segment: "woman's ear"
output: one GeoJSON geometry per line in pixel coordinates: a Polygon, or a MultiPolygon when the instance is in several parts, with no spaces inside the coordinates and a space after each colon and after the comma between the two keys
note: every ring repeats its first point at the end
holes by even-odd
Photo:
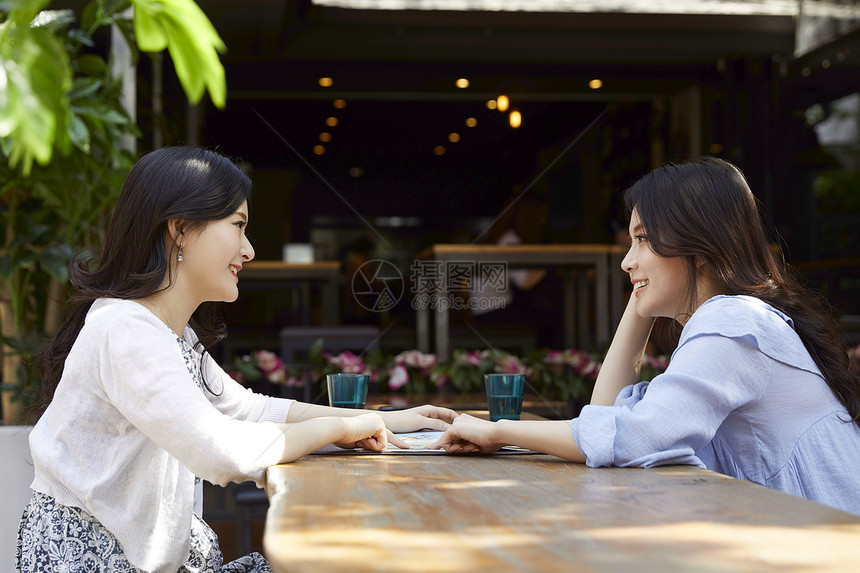
{"type": "Polygon", "coordinates": [[[167,229],[171,240],[178,248],[184,237],[185,231],[184,232],[185,221],[177,219],[169,219],[167,225],[167,229]]]}

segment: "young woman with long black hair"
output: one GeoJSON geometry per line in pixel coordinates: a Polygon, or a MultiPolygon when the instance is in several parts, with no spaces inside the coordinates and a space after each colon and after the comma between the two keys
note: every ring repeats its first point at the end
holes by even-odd
{"type": "Polygon", "coordinates": [[[625,199],[631,215],[629,230],[632,246],[622,263],[634,289],[597,379],[591,401],[573,421],[503,421],[492,423],[461,415],[437,444],[450,452],[489,451],[511,444],[549,453],[593,466],[650,467],[669,464],[694,464],[860,515],[860,379],[849,369],[846,342],[834,318],[819,297],[798,284],[769,246],[755,199],[739,169],[729,163],[712,157],[683,164],[669,164],[646,175],[626,192],[625,199]],[[649,382],[637,382],[645,347],[656,317],[675,320],[681,328],[679,341],[666,371],[649,382]]]}
{"type": "Polygon", "coordinates": [[[390,431],[404,432],[427,428],[445,429],[456,413],[429,405],[398,412],[375,413],[326,407],[259,395],[237,384],[215,362],[207,351],[224,336],[224,328],[213,321],[212,303],[236,300],[241,267],[255,255],[246,233],[251,180],[226,157],[203,149],[173,147],[147,153],[131,171],[115,207],[99,260],[77,259],[72,266],[72,283],[77,289],[65,321],[43,356],[44,396],[38,408],[42,415],[29,436],[35,468],[34,493],[21,521],[17,550],[18,567],[25,573],[48,571],[156,571],[161,572],[270,571],[267,561],[256,552],[224,566],[216,535],[202,519],[202,479],[221,485],[252,480],[262,487],[269,465],[291,461],[333,442],[379,450],[390,442],[405,447],[390,431]]]}

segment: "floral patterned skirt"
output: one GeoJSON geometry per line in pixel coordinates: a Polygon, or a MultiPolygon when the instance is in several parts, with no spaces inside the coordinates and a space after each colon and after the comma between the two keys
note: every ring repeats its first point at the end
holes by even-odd
{"type": "MultiPolygon", "coordinates": [[[[91,573],[136,572],[141,571],[129,563],[118,541],[100,522],[83,510],[58,504],[53,497],[35,491],[24,511],[19,529],[16,551],[17,570],[23,573],[67,572],[71,573],[84,572],[91,573]]],[[[191,546],[187,562],[177,573],[271,573],[270,565],[260,553],[252,553],[225,565],[216,534],[200,517],[192,515],[191,546]]]]}

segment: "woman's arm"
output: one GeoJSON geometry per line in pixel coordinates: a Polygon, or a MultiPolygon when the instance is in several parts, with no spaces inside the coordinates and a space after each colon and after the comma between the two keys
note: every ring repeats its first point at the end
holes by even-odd
{"type": "Polygon", "coordinates": [[[287,463],[300,458],[330,443],[336,443],[344,447],[359,447],[379,451],[387,446],[386,426],[379,415],[371,413],[348,417],[321,417],[301,422],[289,424],[278,424],[284,436],[284,447],[279,463],[287,463]]]}
{"type": "Polygon", "coordinates": [[[497,422],[491,422],[462,414],[454,422],[441,438],[428,448],[442,448],[451,453],[465,453],[477,451],[484,453],[491,453],[506,445],[514,445],[524,448],[550,454],[576,462],[585,463],[585,458],[577,447],[571,435],[570,421],[523,421],[501,420],[497,422]]]}
{"type": "Polygon", "coordinates": [[[416,431],[424,429],[445,430],[458,415],[451,409],[428,405],[421,406],[399,411],[379,412],[374,410],[338,408],[301,402],[295,402],[290,409],[287,418],[287,422],[299,422],[325,416],[342,417],[351,417],[371,413],[379,415],[389,430],[399,433],[416,431]]]}
{"type": "Polygon", "coordinates": [[[635,292],[629,300],[605,358],[595,384],[590,403],[594,405],[613,405],[618,394],[624,387],[638,382],[642,359],[654,321],[654,317],[640,317],[636,310],[635,292]]]}

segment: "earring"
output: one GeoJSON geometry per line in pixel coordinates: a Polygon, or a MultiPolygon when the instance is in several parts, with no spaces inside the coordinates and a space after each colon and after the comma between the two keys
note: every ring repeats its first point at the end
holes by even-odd
{"type": "Polygon", "coordinates": [[[183,257],[182,248],[185,240],[181,240],[180,243],[177,258],[178,263],[183,261],[183,257]]]}

